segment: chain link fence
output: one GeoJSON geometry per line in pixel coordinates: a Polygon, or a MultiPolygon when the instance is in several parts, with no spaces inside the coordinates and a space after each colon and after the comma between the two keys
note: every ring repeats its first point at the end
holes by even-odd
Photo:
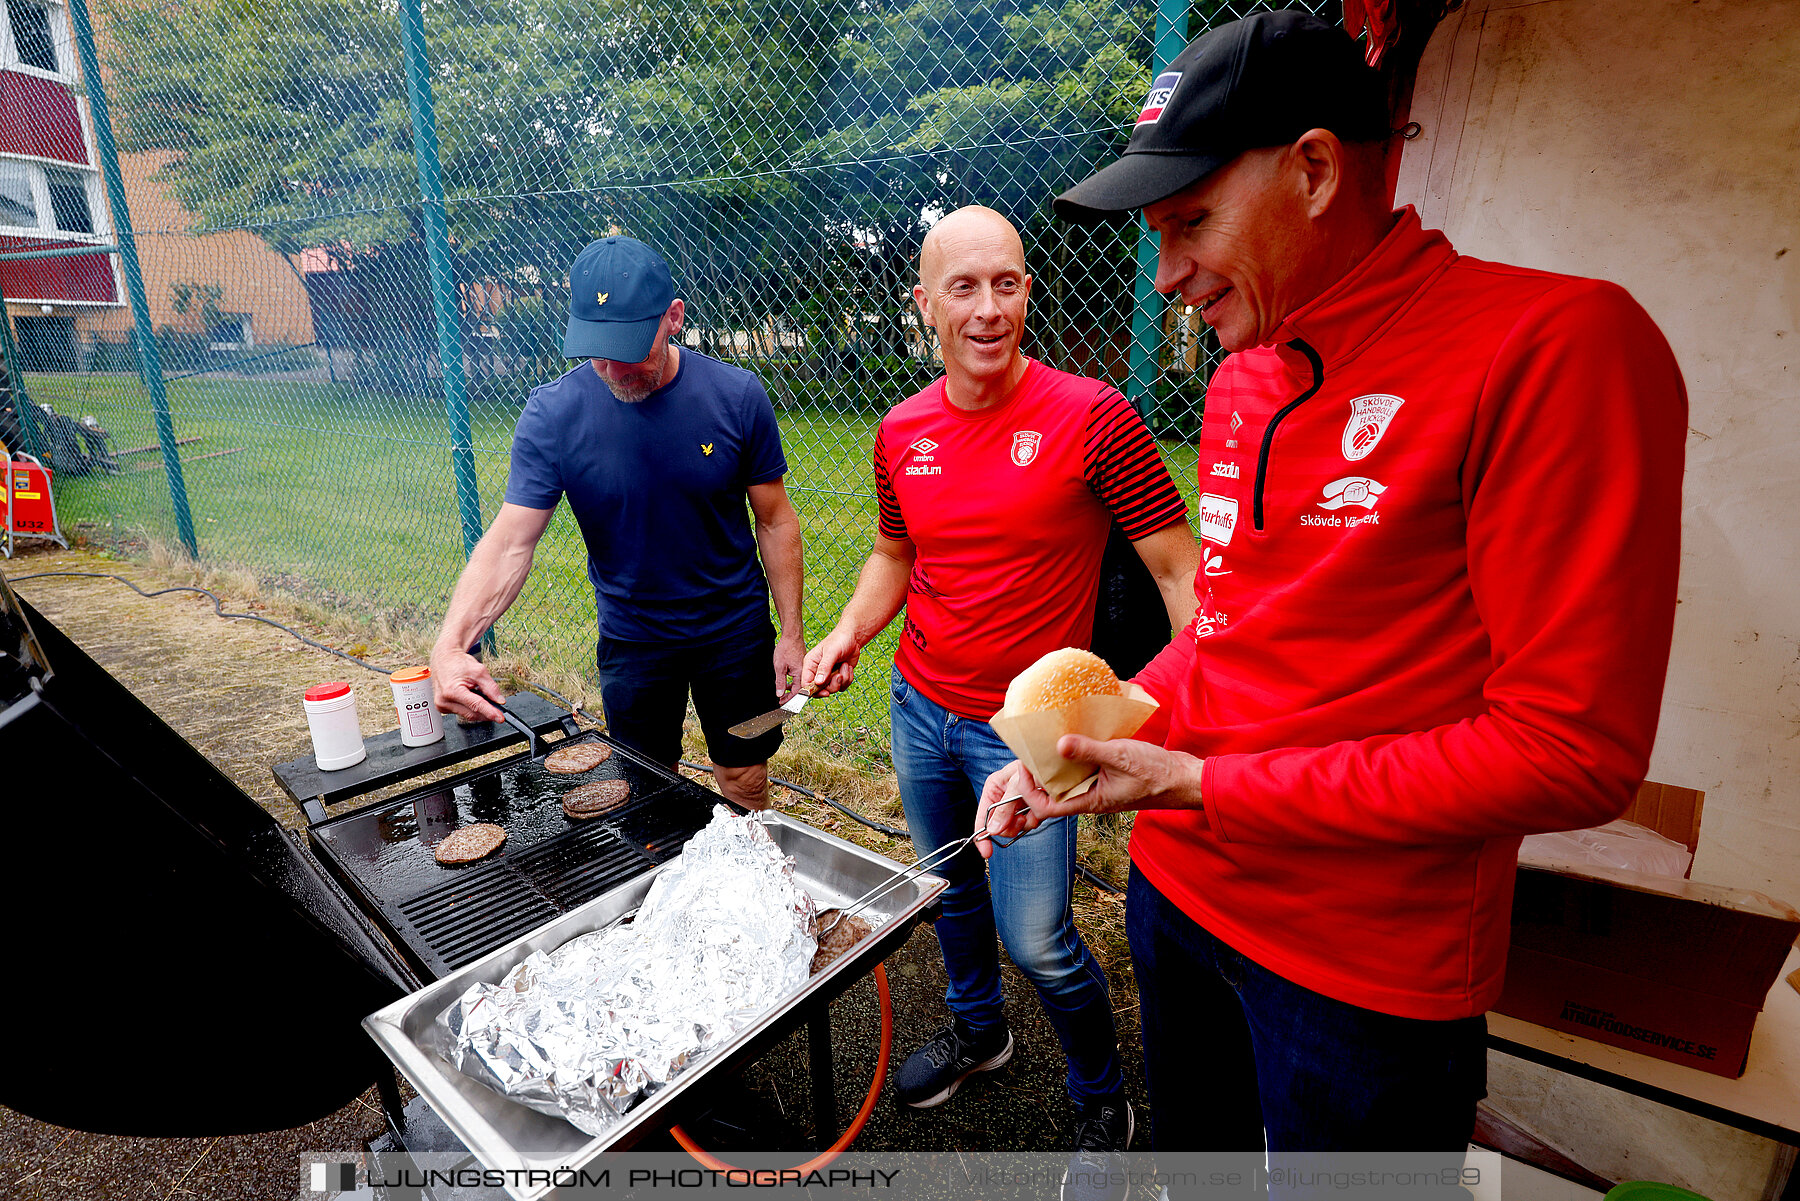
{"type": "MultiPolygon", "coordinates": [[[[1118,153],[1158,64],[1191,35],[1264,5],[1110,0],[462,0],[419,6],[418,0],[92,0],[92,21],[169,418],[165,431],[123,303],[130,283],[112,256],[6,263],[13,375],[31,401],[55,409],[37,436],[54,444],[64,524],[195,545],[203,563],[238,568],[335,608],[434,627],[471,544],[504,495],[511,428],[530,388],[561,373],[567,266],[588,240],[622,231],[661,249],[690,308],[686,345],[757,371],[776,403],[806,543],[808,644],[831,627],[869,550],[877,516],[867,456],[882,412],[938,375],[933,336],[911,305],[919,244],[933,218],[967,202],[993,206],[1019,225],[1036,279],[1025,351],[1054,366],[1115,382],[1146,414],[1191,505],[1201,392],[1218,350],[1196,317],[1144,293],[1138,227],[1079,228],[1050,218],[1049,198],[1118,153]],[[86,304],[29,295],[52,264],[95,298],[86,304]],[[70,428],[89,414],[110,436],[110,462],[70,428]]],[[[591,680],[594,610],[581,539],[565,506],[552,523],[525,591],[497,629],[501,649],[591,680]]],[[[85,172],[0,157],[0,246],[110,244],[119,232],[90,145],[85,172]]],[[[76,69],[80,0],[6,0],[14,60],[38,56],[32,83],[94,97],[76,69]]],[[[866,652],[858,685],[819,719],[842,747],[884,748],[892,630],[866,652]]],[[[1337,0],[1308,3],[1335,20],[1337,0]]]]}

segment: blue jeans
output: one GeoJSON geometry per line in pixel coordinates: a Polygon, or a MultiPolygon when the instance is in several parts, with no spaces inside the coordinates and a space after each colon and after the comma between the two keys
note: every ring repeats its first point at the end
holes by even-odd
{"type": "MultiPolygon", "coordinates": [[[[1121,1092],[1123,1084],[1107,981],[1075,927],[1071,901],[1077,829],[1074,819],[1058,819],[996,850],[988,866],[972,846],[934,871],[950,880],[935,927],[949,980],[946,997],[951,1012],[974,1034],[1004,1022],[997,933],[1017,967],[1033,982],[1064,1051],[1068,1066],[1068,1091],[1076,1103],[1121,1092]]],[[[920,857],[973,831],[979,793],[988,776],[1016,758],[987,723],[956,716],[918,691],[896,669],[891,677],[891,716],[893,755],[907,821],[916,852],[920,857]]]]}
{"type": "Polygon", "coordinates": [[[1277,1155],[1293,1152],[1444,1152],[1459,1164],[1474,1125],[1476,1102],[1485,1095],[1486,1018],[1437,1021],[1403,1018],[1336,1001],[1293,983],[1232,950],[1177,908],[1133,865],[1128,888],[1127,928],[1140,996],[1143,1045],[1156,1151],[1263,1151],[1277,1155]]]}

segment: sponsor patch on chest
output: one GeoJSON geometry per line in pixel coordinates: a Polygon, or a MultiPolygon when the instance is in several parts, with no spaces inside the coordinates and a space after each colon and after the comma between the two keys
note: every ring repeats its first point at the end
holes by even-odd
{"type": "Polygon", "coordinates": [[[1302,526],[1348,529],[1368,525],[1379,525],[1381,514],[1374,511],[1386,488],[1381,482],[1365,476],[1345,476],[1322,486],[1321,499],[1315,506],[1319,509],[1330,511],[1330,515],[1303,513],[1299,519],[1302,526]],[[1362,513],[1339,513],[1335,511],[1348,508],[1366,510],[1362,513]]]}
{"type": "Polygon", "coordinates": [[[1373,509],[1386,489],[1385,485],[1369,477],[1347,476],[1330,482],[1322,487],[1322,499],[1318,504],[1319,508],[1333,510],[1348,506],[1359,506],[1365,509],[1373,509]]]}
{"type": "Polygon", "coordinates": [[[940,445],[928,437],[921,437],[907,448],[913,452],[912,460],[903,469],[902,474],[906,476],[938,476],[942,474],[942,466],[935,463],[933,453],[940,445]]]}

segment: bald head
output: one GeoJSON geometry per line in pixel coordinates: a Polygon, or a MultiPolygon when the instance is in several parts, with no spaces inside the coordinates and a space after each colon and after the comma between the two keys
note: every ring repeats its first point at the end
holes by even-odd
{"type": "Polygon", "coordinates": [[[920,252],[920,283],[912,290],[923,319],[935,330],[945,368],[947,396],[954,405],[975,410],[1001,401],[1022,376],[1027,363],[1019,352],[1031,285],[1018,232],[1004,216],[986,207],[968,206],[945,216],[927,233],[920,252]]]}
{"type": "Polygon", "coordinates": [[[1007,257],[1020,273],[1024,273],[1024,254],[1022,242],[1016,228],[1001,213],[983,206],[971,205],[957,209],[940,220],[928,231],[921,246],[919,269],[920,283],[928,292],[935,290],[947,270],[968,258],[977,256],[985,258],[997,254],[1007,257]]]}

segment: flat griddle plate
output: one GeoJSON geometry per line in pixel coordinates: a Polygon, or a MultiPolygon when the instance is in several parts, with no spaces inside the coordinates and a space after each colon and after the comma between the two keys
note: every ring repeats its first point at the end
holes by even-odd
{"type": "Polygon", "coordinates": [[[375,914],[414,964],[434,980],[677,855],[687,839],[707,823],[718,795],[646,762],[599,733],[589,731],[556,745],[598,740],[614,748],[612,757],[590,772],[571,775],[550,774],[523,755],[315,825],[309,830],[315,850],[338,878],[375,914]],[[465,866],[437,863],[432,848],[453,830],[475,822],[494,822],[507,830],[507,840],[497,853],[465,866]],[[630,802],[597,818],[576,821],[562,814],[561,797],[577,785],[601,779],[625,779],[633,789],[630,802]]]}

